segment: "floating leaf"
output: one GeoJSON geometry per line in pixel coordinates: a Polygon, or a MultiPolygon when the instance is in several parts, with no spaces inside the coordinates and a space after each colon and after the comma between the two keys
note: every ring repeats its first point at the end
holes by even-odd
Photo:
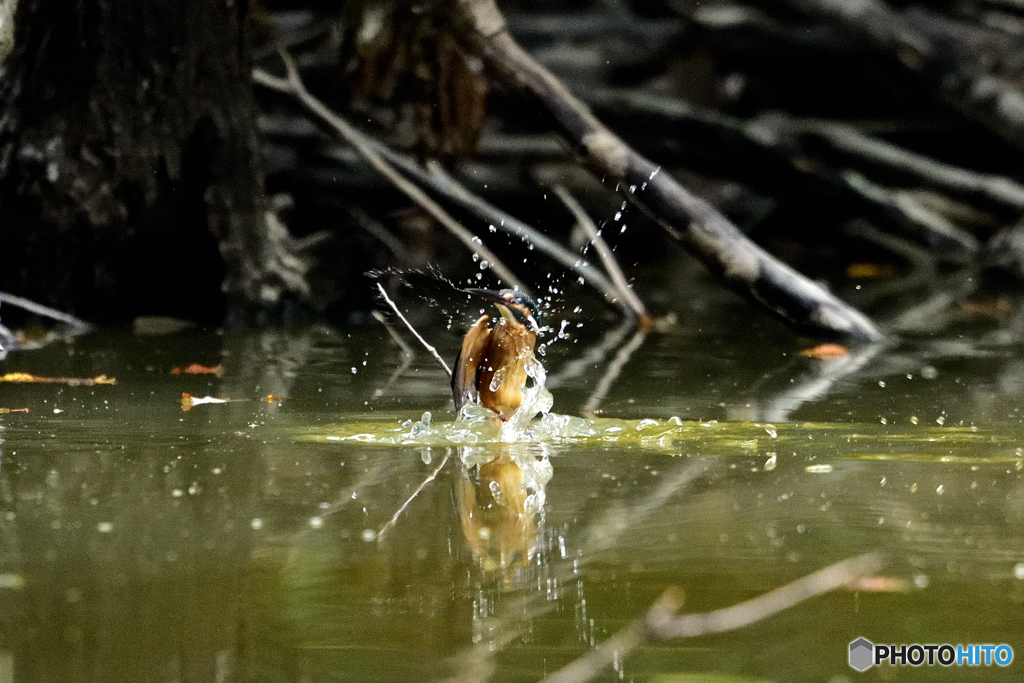
{"type": "Polygon", "coordinates": [[[194,375],[203,374],[212,374],[217,376],[221,376],[225,373],[222,365],[212,366],[204,366],[200,364],[194,363],[184,367],[173,367],[170,374],[190,374],[194,375]]]}
{"type": "Polygon", "coordinates": [[[86,386],[101,385],[112,385],[116,383],[116,379],[103,375],[93,378],[42,377],[24,373],[17,372],[15,373],[8,373],[0,376],[0,382],[19,383],[46,383],[65,384],[69,386],[73,386],[82,385],[86,386]]]}
{"type": "Polygon", "coordinates": [[[208,404],[219,404],[228,403],[229,399],[222,399],[209,396],[201,397],[194,397],[188,393],[182,393],[181,403],[183,411],[189,411],[193,407],[197,405],[208,404]]]}
{"type": "Polygon", "coordinates": [[[854,279],[877,279],[890,276],[894,269],[889,265],[870,263],[852,263],[847,266],[846,273],[849,278],[854,279]]]}
{"type": "Polygon", "coordinates": [[[848,348],[837,344],[827,343],[800,351],[801,356],[823,359],[833,359],[842,357],[848,354],[848,348]]]}

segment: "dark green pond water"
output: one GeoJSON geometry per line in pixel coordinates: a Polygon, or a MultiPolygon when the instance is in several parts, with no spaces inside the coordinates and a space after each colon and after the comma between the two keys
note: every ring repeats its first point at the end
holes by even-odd
{"type": "MultiPolygon", "coordinates": [[[[0,681],[537,681],[579,657],[644,613],[669,585],[685,591],[684,613],[715,610],[749,599],[847,557],[880,550],[888,591],[836,590],[737,631],[644,645],[601,673],[601,680],[662,681],[1024,680],[1024,436],[1020,413],[1024,390],[1024,321],[1017,301],[985,309],[952,303],[908,321],[899,310],[888,319],[901,328],[889,345],[826,362],[798,355],[809,345],[731,298],[707,310],[683,310],[679,324],[663,333],[615,338],[614,323],[575,318],[544,358],[556,414],[586,416],[593,435],[511,444],[444,445],[441,439],[387,445],[431,411],[435,436],[453,419],[446,375],[420,349],[403,370],[401,351],[377,324],[250,333],[192,331],[154,337],[107,330],[8,357],[0,370],[49,376],[117,378],[115,386],[0,384],[0,407],[30,409],[0,416],[0,681]],[[860,675],[846,664],[848,643],[861,636],[876,643],[1007,643],[1018,657],[1009,667],[875,667],[860,675]],[[242,400],[182,410],[181,394],[242,400]],[[224,367],[222,376],[171,374],[192,363],[224,367]]],[[[426,322],[422,330],[451,359],[458,337],[426,322]]]]}

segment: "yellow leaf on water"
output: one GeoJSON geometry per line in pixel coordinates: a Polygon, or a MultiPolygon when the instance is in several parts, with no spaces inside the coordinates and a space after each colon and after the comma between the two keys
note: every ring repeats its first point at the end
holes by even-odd
{"type": "Polygon", "coordinates": [[[74,386],[81,385],[85,386],[104,385],[112,385],[116,383],[116,378],[108,378],[105,374],[92,378],[47,377],[33,375],[28,373],[18,372],[14,373],[8,373],[0,376],[0,382],[19,383],[45,383],[64,384],[70,386],[74,386]]]}

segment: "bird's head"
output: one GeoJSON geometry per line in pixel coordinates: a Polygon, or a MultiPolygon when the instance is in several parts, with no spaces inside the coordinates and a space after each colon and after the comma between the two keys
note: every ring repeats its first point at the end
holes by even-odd
{"type": "Polygon", "coordinates": [[[534,333],[539,332],[539,326],[540,310],[536,303],[527,295],[517,290],[505,289],[498,291],[475,288],[470,288],[462,291],[478,295],[491,301],[495,304],[502,316],[507,322],[521,324],[534,333]]]}

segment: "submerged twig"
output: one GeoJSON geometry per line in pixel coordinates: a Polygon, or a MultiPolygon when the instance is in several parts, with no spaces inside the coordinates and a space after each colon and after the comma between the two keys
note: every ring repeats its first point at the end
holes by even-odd
{"type": "Polygon", "coordinates": [[[791,414],[805,404],[817,401],[829,393],[839,381],[852,375],[866,365],[886,346],[884,342],[855,347],[847,355],[837,358],[819,361],[816,365],[814,376],[804,379],[800,379],[772,399],[766,408],[758,415],[757,420],[761,422],[784,422],[789,420],[791,414]]]}
{"type": "Polygon", "coordinates": [[[90,324],[64,312],[37,303],[25,298],[4,292],[0,292],[0,302],[6,303],[23,309],[32,313],[58,321],[69,325],[76,329],[76,333],[84,332],[90,330],[90,324]]]}
{"type": "Polygon", "coordinates": [[[625,345],[620,348],[613,359],[608,365],[600,380],[588,399],[581,409],[584,413],[596,411],[625,366],[629,361],[636,350],[642,345],[646,338],[646,334],[641,328],[625,345]]]}
{"type": "Polygon", "coordinates": [[[573,215],[578,224],[587,234],[588,238],[595,248],[604,266],[605,270],[611,278],[621,298],[622,304],[628,313],[638,318],[642,327],[651,325],[652,319],[643,303],[631,288],[608,245],[601,235],[593,221],[583,208],[566,188],[560,185],[555,185],[551,188],[573,215]]]}
{"type": "Polygon", "coordinates": [[[414,356],[411,346],[397,333],[381,311],[374,310],[372,314],[375,320],[381,323],[396,344],[398,344],[401,350],[402,361],[388,379],[383,388],[378,388],[374,393],[374,397],[378,397],[384,395],[384,390],[392,385],[397,379],[410,365],[414,356]]]}
{"type": "Polygon", "coordinates": [[[735,630],[767,619],[811,598],[843,587],[856,585],[859,580],[880,570],[883,558],[877,553],[870,553],[836,563],[755,598],[727,608],[705,613],[682,615],[675,614],[683,600],[678,589],[670,588],[652,605],[645,616],[621,630],[589,653],[545,679],[542,683],[583,683],[592,679],[613,662],[622,658],[641,645],[649,641],[689,638],[735,630]]]}
{"type": "Polygon", "coordinates": [[[546,385],[549,389],[556,388],[569,380],[577,378],[585,372],[603,362],[610,351],[619,347],[623,342],[628,334],[635,329],[634,322],[627,319],[615,328],[606,332],[599,343],[586,350],[586,352],[567,362],[555,373],[548,376],[546,385]]]}
{"type": "Polygon", "coordinates": [[[393,527],[402,513],[428,484],[433,481],[446,464],[450,454],[450,449],[446,449],[446,452],[440,463],[414,491],[407,500],[403,503],[386,524],[382,526],[377,535],[377,542],[381,543],[385,533],[393,527]]]}
{"type": "Polygon", "coordinates": [[[482,244],[479,238],[453,218],[447,211],[394,168],[378,154],[368,138],[306,90],[290,55],[282,48],[279,53],[286,67],[287,78],[278,78],[258,68],[252,71],[253,81],[270,89],[292,95],[313,115],[332,129],[358,152],[362,158],[404,194],[430,214],[470,250],[486,260],[497,276],[514,288],[525,290],[524,286],[493,252],[482,244]]]}
{"type": "Polygon", "coordinates": [[[452,377],[452,371],[438,353],[435,348],[426,341],[417,331],[401,312],[395,303],[390,299],[381,283],[376,283],[381,296],[390,307],[416,338],[424,347],[438,362],[449,376],[452,377]]]}

